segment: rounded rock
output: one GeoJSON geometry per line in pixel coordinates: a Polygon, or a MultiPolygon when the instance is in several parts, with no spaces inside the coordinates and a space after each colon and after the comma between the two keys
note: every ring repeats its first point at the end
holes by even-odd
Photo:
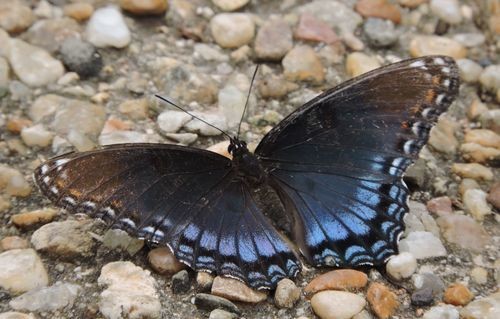
{"type": "Polygon", "coordinates": [[[198,272],[196,277],[196,281],[198,289],[201,291],[210,291],[212,285],[214,280],[214,276],[212,274],[205,272],[198,272]]]}
{"type": "Polygon", "coordinates": [[[29,244],[27,240],[18,236],[7,236],[0,240],[0,251],[5,251],[15,249],[25,249],[29,247],[29,244]]]}
{"type": "Polygon", "coordinates": [[[17,170],[6,165],[0,164],[0,190],[6,194],[12,196],[19,196],[23,197],[28,196],[31,192],[31,187],[24,177],[21,172],[17,170]]]}
{"type": "Polygon", "coordinates": [[[355,8],[362,16],[369,17],[379,18],[392,20],[395,23],[400,23],[401,19],[401,13],[399,8],[397,5],[390,3],[386,0],[360,0],[356,2],[355,8]]]}
{"type": "Polygon", "coordinates": [[[483,180],[488,181],[493,179],[493,172],[490,168],[480,164],[476,163],[454,163],[451,168],[452,172],[463,178],[469,178],[479,180],[483,180]]]}
{"type": "Polygon", "coordinates": [[[94,46],[90,43],[81,40],[77,38],[68,38],[61,44],[60,51],[64,65],[71,71],[75,72],[82,77],[89,77],[98,75],[103,65],[102,58],[94,46]]]}
{"type": "Polygon", "coordinates": [[[31,127],[26,127],[21,130],[21,137],[24,143],[29,146],[47,147],[52,141],[54,134],[46,129],[42,124],[38,124],[31,127]]]}
{"type": "Polygon", "coordinates": [[[122,9],[135,15],[153,15],[162,14],[168,9],[168,4],[167,0],[120,0],[120,6],[122,9]]]}
{"type": "Polygon", "coordinates": [[[313,49],[308,46],[300,45],[290,50],[282,60],[282,64],[284,69],[284,74],[287,79],[291,81],[311,81],[317,84],[323,82],[325,78],[325,74],[323,66],[318,56],[313,49]]]}
{"type": "Polygon", "coordinates": [[[172,292],[175,294],[185,293],[189,291],[190,287],[191,287],[189,277],[187,270],[182,270],[173,275],[172,278],[172,285],[171,283],[172,292]]]}
{"type": "Polygon", "coordinates": [[[259,291],[252,289],[244,284],[244,283],[235,279],[217,276],[214,280],[212,285],[211,292],[214,295],[226,298],[233,301],[238,301],[250,303],[257,303],[266,300],[267,296],[267,293],[263,291],[259,291]]]}
{"type": "Polygon", "coordinates": [[[431,308],[426,312],[424,314],[422,318],[423,319],[459,319],[459,312],[456,308],[456,307],[449,305],[445,305],[441,306],[436,306],[431,308]]]}
{"type": "Polygon", "coordinates": [[[459,283],[455,283],[448,287],[445,292],[443,299],[445,303],[451,304],[457,306],[464,306],[468,304],[474,297],[474,296],[467,287],[459,283]]]}
{"type": "Polygon", "coordinates": [[[397,297],[389,288],[382,284],[374,282],[369,287],[367,293],[367,299],[372,309],[379,318],[384,319],[388,318],[393,315],[399,304],[397,297]]]}
{"type": "Polygon", "coordinates": [[[250,1],[248,0],[212,0],[213,3],[222,10],[225,11],[234,11],[243,7],[250,1]]]}
{"type": "Polygon", "coordinates": [[[311,14],[306,12],[301,15],[299,22],[294,34],[297,39],[309,41],[323,42],[329,44],[333,43],[339,40],[336,34],[328,24],[317,18],[311,14]]]}
{"type": "Polygon", "coordinates": [[[186,268],[186,265],[178,261],[168,248],[164,247],[160,247],[151,250],[148,254],[148,260],[152,267],[157,273],[164,274],[173,274],[178,272],[186,268]]]}
{"type": "Polygon", "coordinates": [[[237,319],[239,316],[237,314],[220,309],[213,309],[215,310],[211,311],[208,319],[237,319]]]}
{"type": "Polygon", "coordinates": [[[58,282],[52,286],[35,289],[30,291],[13,299],[9,302],[9,306],[16,310],[20,310],[40,312],[54,311],[68,306],[72,306],[75,300],[82,289],[81,286],[69,283],[58,282]]]}
{"type": "Polygon", "coordinates": [[[27,29],[35,20],[35,16],[33,12],[28,5],[24,5],[22,1],[2,1],[0,4],[0,28],[12,33],[18,33],[23,31],[27,29]]]}
{"type": "Polygon", "coordinates": [[[471,277],[474,282],[480,285],[483,285],[487,283],[488,281],[488,271],[485,269],[481,267],[474,267],[471,272],[471,277]]]}
{"type": "Polygon", "coordinates": [[[469,83],[474,83],[478,81],[483,69],[479,64],[472,60],[468,59],[460,59],[456,61],[459,69],[461,79],[469,83]]]}
{"type": "Polygon", "coordinates": [[[32,227],[36,225],[45,224],[50,222],[58,215],[58,211],[50,208],[43,209],[37,210],[21,213],[16,214],[11,217],[11,222],[15,225],[20,228],[28,228],[32,227]]]}
{"type": "Polygon", "coordinates": [[[411,254],[407,252],[403,252],[398,255],[396,255],[389,259],[386,265],[387,272],[393,277],[398,280],[411,277],[415,271],[417,267],[417,262],[415,257],[411,254]]]}
{"type": "Polygon", "coordinates": [[[305,295],[310,295],[323,290],[344,290],[357,289],[365,287],[368,281],[367,275],[364,273],[359,271],[348,269],[341,269],[337,270],[330,271],[315,278],[304,288],[305,295]]]}
{"type": "Polygon", "coordinates": [[[440,239],[430,232],[424,231],[416,231],[408,234],[408,236],[399,242],[399,248],[400,252],[408,252],[412,254],[416,259],[424,259],[433,257],[446,256],[447,252],[440,239]]]}
{"type": "Polygon", "coordinates": [[[360,52],[355,52],[348,55],[346,61],[346,71],[351,77],[355,77],[375,69],[381,66],[377,59],[373,57],[360,52]]]}
{"type": "Polygon", "coordinates": [[[298,288],[292,280],[285,278],[278,282],[274,297],[275,304],[279,308],[292,308],[295,303],[300,299],[300,288],[298,288]]]}
{"type": "Polygon", "coordinates": [[[371,45],[375,47],[385,47],[390,46],[395,43],[398,39],[398,32],[396,32],[394,24],[391,20],[386,20],[374,18],[368,18],[365,22],[363,26],[363,30],[367,37],[371,45]]]}
{"type": "Polygon", "coordinates": [[[26,314],[18,312],[13,312],[9,311],[9,312],[0,313],[0,319],[36,319],[36,317],[32,314],[26,314]]]}
{"type": "Polygon", "coordinates": [[[101,8],[95,11],[91,17],[87,25],[86,32],[87,40],[95,46],[98,47],[107,47],[109,46],[119,48],[124,48],[131,42],[131,35],[129,30],[119,9],[114,6],[109,6],[107,7],[101,8]]]}
{"type": "Polygon", "coordinates": [[[429,55],[445,55],[450,56],[456,59],[462,59],[466,57],[467,53],[467,49],[463,45],[456,41],[445,37],[437,36],[429,36],[419,35],[414,37],[410,44],[410,53],[412,57],[419,57],[429,55]]]}
{"type": "Polygon", "coordinates": [[[461,318],[474,319],[495,319],[499,317],[500,311],[500,292],[496,292],[492,294],[480,299],[474,301],[470,303],[460,311],[461,318]]]}
{"type": "Polygon", "coordinates": [[[348,319],[362,311],[366,304],[365,299],[353,293],[340,291],[333,291],[323,291],[316,294],[311,298],[311,306],[315,314],[322,319],[348,319]]]}
{"type": "Polygon", "coordinates": [[[487,194],[483,191],[479,189],[471,189],[466,191],[465,192],[463,198],[463,203],[466,211],[470,213],[476,220],[481,221],[485,219],[483,218],[487,215],[494,214],[486,200],[487,194]]]}
{"type": "Polygon", "coordinates": [[[90,18],[92,15],[94,11],[94,7],[90,3],[78,2],[74,2],[76,3],[71,3],[66,5],[63,7],[63,11],[65,15],[74,19],[77,21],[81,22],[86,20],[90,18]]]}
{"type": "Polygon", "coordinates": [[[495,92],[499,89],[500,89],[500,65],[489,65],[491,66],[487,66],[481,74],[479,80],[481,84],[485,89],[490,91],[495,92]]]}
{"type": "Polygon", "coordinates": [[[469,250],[475,252],[483,252],[485,245],[489,244],[491,239],[490,237],[483,227],[472,218],[468,216],[453,214],[449,215],[442,216],[437,219],[438,224],[441,229],[443,236],[448,242],[458,245],[461,249],[469,250]]]}
{"type": "Polygon", "coordinates": [[[287,53],[293,47],[292,34],[291,28],[289,26],[283,19],[274,19],[265,23],[259,30],[256,37],[254,47],[255,53],[258,59],[274,61],[280,61],[287,53]]]}
{"type": "Polygon", "coordinates": [[[49,281],[47,272],[40,258],[33,249],[13,249],[0,254],[0,287],[1,287],[14,293],[22,293],[30,290],[47,286],[49,281]]]}
{"type": "Polygon", "coordinates": [[[442,20],[450,24],[459,24],[462,20],[462,18],[459,1],[455,0],[431,0],[430,7],[433,13],[442,20]]]}
{"type": "Polygon", "coordinates": [[[252,19],[248,14],[240,13],[220,13],[213,17],[210,22],[210,27],[211,33],[217,44],[224,48],[237,48],[242,46],[251,42],[255,33],[255,25],[252,19]]]}

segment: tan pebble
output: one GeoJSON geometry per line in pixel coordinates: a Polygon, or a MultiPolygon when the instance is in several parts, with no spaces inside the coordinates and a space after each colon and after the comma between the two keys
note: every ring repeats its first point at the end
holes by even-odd
{"type": "Polygon", "coordinates": [[[488,111],[488,107],[479,99],[477,98],[473,100],[473,101],[470,105],[467,110],[467,117],[472,120],[473,120],[477,119],[480,115],[488,111]]]}
{"type": "Polygon", "coordinates": [[[452,203],[451,199],[447,196],[443,196],[441,197],[433,198],[427,202],[426,206],[429,212],[430,212],[439,216],[444,214],[448,214],[452,213],[452,203]]]}
{"type": "Polygon", "coordinates": [[[350,54],[349,54],[346,60],[346,71],[351,77],[355,77],[375,69],[381,66],[377,59],[373,57],[360,52],[355,52],[350,54]]]}
{"type": "Polygon", "coordinates": [[[300,299],[300,294],[301,290],[295,284],[292,280],[286,278],[279,281],[275,293],[274,300],[277,307],[282,308],[292,308],[295,303],[300,299]]]}
{"type": "Polygon", "coordinates": [[[0,196],[0,213],[2,213],[8,210],[11,206],[10,200],[9,200],[3,196],[0,196]]]}
{"type": "Polygon", "coordinates": [[[49,208],[46,209],[36,210],[24,213],[15,214],[11,218],[12,223],[18,227],[23,228],[28,228],[32,227],[36,225],[44,224],[48,223],[53,220],[55,216],[57,216],[58,212],[57,210],[49,208]]]}
{"type": "Polygon", "coordinates": [[[291,81],[309,81],[318,84],[324,81],[325,77],[324,69],[319,57],[311,47],[303,45],[298,45],[288,52],[282,61],[282,63],[284,70],[284,74],[287,79],[291,81]]]}
{"type": "Polygon", "coordinates": [[[458,59],[464,58],[467,54],[467,49],[457,41],[445,37],[437,36],[426,36],[420,35],[415,37],[414,37],[410,44],[410,53],[412,57],[419,57],[429,55],[447,55],[452,57],[458,59]]]}
{"type": "Polygon", "coordinates": [[[14,134],[19,134],[22,130],[23,128],[28,127],[32,125],[32,121],[28,119],[22,118],[14,118],[7,121],[6,127],[8,131],[14,134]]]}
{"type": "Polygon", "coordinates": [[[255,290],[247,286],[242,282],[235,279],[217,276],[214,280],[212,285],[211,292],[214,295],[218,296],[234,301],[238,301],[252,303],[257,303],[266,300],[267,296],[267,292],[255,290]]]}
{"type": "Polygon", "coordinates": [[[481,267],[474,267],[471,272],[471,277],[475,283],[482,285],[486,284],[488,281],[488,271],[485,269],[481,267]]]}
{"type": "Polygon", "coordinates": [[[336,290],[340,290],[357,289],[365,287],[367,283],[367,275],[364,273],[359,271],[348,269],[342,269],[338,270],[334,270],[321,275],[312,280],[304,289],[305,295],[311,295],[319,291],[332,289],[336,290]]]}
{"type": "Polygon", "coordinates": [[[497,210],[500,210],[500,182],[494,183],[490,190],[487,197],[487,201],[493,205],[497,210]]]}
{"type": "Polygon", "coordinates": [[[462,200],[466,210],[468,212],[478,221],[482,221],[486,215],[489,215],[493,213],[486,200],[487,194],[480,189],[470,189],[465,192],[462,200]]]}
{"type": "Polygon", "coordinates": [[[465,133],[464,140],[467,143],[476,143],[486,147],[500,148],[500,135],[491,130],[485,129],[473,129],[475,130],[470,130],[465,133]]]}
{"type": "Polygon", "coordinates": [[[322,319],[349,319],[363,310],[367,302],[361,297],[353,293],[341,291],[326,290],[328,291],[322,291],[314,295],[311,299],[311,306],[315,314],[322,319]]]}
{"type": "Polygon", "coordinates": [[[21,249],[28,248],[29,244],[27,240],[18,236],[8,236],[0,240],[0,250],[4,250],[4,251],[8,250],[17,249],[21,249]]]}
{"type": "Polygon", "coordinates": [[[121,113],[124,114],[133,119],[145,119],[147,116],[149,105],[148,100],[144,98],[142,99],[128,100],[121,103],[118,108],[121,113]]]}
{"type": "Polygon", "coordinates": [[[406,7],[411,8],[415,8],[419,6],[424,3],[428,2],[430,0],[398,0],[399,4],[406,7]]]}
{"type": "Polygon", "coordinates": [[[0,164],[0,191],[2,191],[6,194],[10,196],[19,196],[24,197],[28,196],[31,192],[31,187],[22,174],[17,170],[6,165],[0,164]]]}
{"type": "Polygon", "coordinates": [[[369,287],[367,293],[367,299],[373,311],[374,311],[378,318],[382,319],[386,319],[393,315],[399,304],[397,297],[389,288],[382,284],[374,282],[369,287]]]}
{"type": "Polygon", "coordinates": [[[493,180],[493,173],[491,169],[487,167],[477,163],[456,163],[452,165],[451,170],[456,174],[463,178],[470,178],[478,180],[493,180]]]}
{"type": "Polygon", "coordinates": [[[459,186],[459,192],[461,196],[462,197],[463,197],[466,191],[470,189],[480,189],[480,187],[478,183],[473,179],[469,178],[464,178],[461,182],[459,186]]]}
{"type": "Polygon", "coordinates": [[[161,14],[165,12],[168,8],[168,4],[167,0],[120,0],[120,5],[122,9],[136,15],[150,15],[161,14]]]}
{"type": "Polygon", "coordinates": [[[63,10],[65,15],[70,17],[80,22],[89,19],[91,15],[92,15],[94,11],[94,7],[90,3],[78,2],[74,2],[76,3],[71,3],[64,6],[63,10]]]}
{"type": "Polygon", "coordinates": [[[363,17],[372,17],[384,19],[388,19],[396,23],[401,23],[401,14],[400,10],[398,6],[388,2],[387,0],[358,0],[355,6],[356,11],[360,13],[363,17]]]}
{"type": "Polygon", "coordinates": [[[500,148],[486,147],[476,143],[465,143],[460,146],[460,152],[465,160],[471,162],[481,163],[485,163],[493,161],[500,160],[500,148]]]}
{"type": "Polygon", "coordinates": [[[197,285],[200,291],[210,291],[212,285],[214,280],[214,276],[212,274],[205,272],[198,272],[197,275],[196,279],[197,285]]]}
{"type": "Polygon", "coordinates": [[[157,273],[164,274],[170,274],[172,275],[186,268],[186,265],[178,261],[168,248],[164,247],[159,247],[161,248],[156,248],[151,250],[148,254],[148,260],[152,267],[157,273]]]}
{"type": "Polygon", "coordinates": [[[463,306],[468,304],[474,297],[474,296],[467,287],[459,283],[455,283],[448,287],[445,292],[443,298],[444,302],[457,306],[463,306]]]}

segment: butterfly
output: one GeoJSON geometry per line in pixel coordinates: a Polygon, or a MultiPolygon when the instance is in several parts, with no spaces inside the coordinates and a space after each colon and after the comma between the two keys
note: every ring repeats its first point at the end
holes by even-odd
{"type": "Polygon", "coordinates": [[[41,191],[56,205],[76,213],[84,213],[154,244],[167,246],[179,260],[196,271],[203,271],[238,279],[257,289],[272,289],[284,277],[294,278],[302,268],[301,255],[307,263],[317,266],[356,267],[364,265],[382,265],[392,256],[398,253],[397,243],[404,229],[403,217],[408,212],[407,199],[409,192],[401,177],[428,140],[430,130],[440,114],[446,111],[458,92],[459,78],[456,64],[452,58],[445,56],[427,56],[391,64],[361,75],[322,93],[292,113],[266,134],[252,154],[245,142],[235,137],[230,139],[228,150],[233,159],[206,150],[167,144],[121,144],[81,153],[73,152],[50,159],[35,170],[35,180],[41,191]],[[274,226],[253,191],[263,185],[271,187],[277,194],[285,213],[293,222],[289,233],[294,245],[274,226]]]}

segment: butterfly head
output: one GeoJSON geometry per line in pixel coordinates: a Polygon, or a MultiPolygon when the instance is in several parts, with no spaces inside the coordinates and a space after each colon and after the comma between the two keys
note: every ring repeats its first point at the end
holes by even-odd
{"type": "Polygon", "coordinates": [[[265,180],[266,174],[258,158],[248,150],[246,142],[242,141],[235,137],[230,139],[230,144],[228,147],[228,152],[232,155],[233,159],[232,161],[234,166],[238,172],[241,177],[252,184],[260,184],[265,180]]]}
{"type": "Polygon", "coordinates": [[[247,143],[244,141],[239,140],[237,137],[234,137],[230,139],[230,143],[228,147],[228,151],[233,157],[237,157],[239,154],[240,156],[243,154],[249,152],[247,147],[247,143]]]}

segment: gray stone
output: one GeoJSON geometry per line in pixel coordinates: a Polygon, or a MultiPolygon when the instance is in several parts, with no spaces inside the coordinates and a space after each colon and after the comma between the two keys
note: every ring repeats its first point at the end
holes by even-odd
{"type": "MultiPolygon", "coordinates": [[[[196,119],[192,119],[192,120],[185,124],[184,127],[187,131],[200,134],[206,136],[214,136],[222,134],[220,131],[196,119]]],[[[190,112],[194,115],[200,118],[223,131],[227,131],[228,126],[225,117],[218,114],[211,114],[196,112],[190,112]]]]}
{"type": "Polygon", "coordinates": [[[193,303],[200,309],[209,311],[220,308],[240,315],[241,312],[237,306],[226,298],[221,297],[203,293],[199,293],[194,296],[193,303]]]}
{"type": "Polygon", "coordinates": [[[175,133],[181,129],[183,125],[190,121],[193,118],[185,112],[168,110],[163,112],[159,115],[157,119],[157,123],[161,131],[165,133],[175,133]]]}
{"type": "Polygon", "coordinates": [[[288,24],[284,20],[278,19],[273,19],[266,22],[258,31],[255,42],[255,53],[258,59],[274,61],[280,61],[293,46],[292,31],[288,24]]]}
{"type": "Polygon", "coordinates": [[[431,0],[430,7],[433,13],[437,16],[442,20],[450,24],[457,24],[462,21],[462,17],[460,9],[460,3],[456,0],[431,0]]]}
{"type": "Polygon", "coordinates": [[[419,307],[427,306],[433,303],[434,299],[433,291],[431,287],[426,287],[417,290],[411,294],[411,301],[412,305],[419,307]]]}
{"type": "Polygon", "coordinates": [[[189,276],[188,272],[186,270],[182,270],[172,276],[172,292],[175,294],[185,293],[189,291],[190,287],[190,283],[189,276]]]}
{"type": "Polygon", "coordinates": [[[465,82],[473,83],[477,82],[483,70],[483,69],[479,64],[472,60],[468,59],[460,59],[456,61],[459,68],[460,76],[465,82]]]}
{"type": "Polygon", "coordinates": [[[500,65],[489,65],[491,66],[487,66],[481,74],[479,79],[481,84],[485,89],[490,91],[495,92],[499,89],[500,89],[500,65]]]}
{"type": "Polygon", "coordinates": [[[225,310],[220,309],[216,309],[212,311],[211,310],[209,317],[209,319],[234,319],[238,318],[238,315],[234,313],[229,312],[225,310]]]}
{"type": "Polygon", "coordinates": [[[363,30],[365,34],[368,38],[370,44],[375,47],[386,47],[391,45],[395,43],[398,39],[399,33],[395,29],[394,23],[390,20],[373,18],[368,18],[365,22],[363,26],[363,30]]]}
{"type": "Polygon", "coordinates": [[[408,236],[399,242],[399,248],[400,252],[409,252],[418,259],[424,259],[433,257],[446,256],[447,252],[440,239],[430,232],[422,231],[416,231],[408,234],[408,236]]]}
{"type": "Polygon", "coordinates": [[[68,38],[61,45],[60,51],[63,62],[68,69],[77,73],[82,77],[89,77],[98,75],[103,65],[102,58],[93,45],[77,38],[68,38]]]}
{"type": "Polygon", "coordinates": [[[431,308],[426,312],[424,314],[422,318],[423,319],[459,319],[459,312],[456,307],[455,307],[451,305],[444,305],[440,306],[436,306],[431,308]]]}
{"type": "Polygon", "coordinates": [[[52,311],[63,308],[68,306],[71,307],[82,288],[78,285],[67,283],[58,282],[52,286],[29,291],[13,299],[9,303],[10,307],[16,310],[35,311],[43,312],[48,311],[52,311]]]}
{"type": "Polygon", "coordinates": [[[73,19],[66,17],[61,18],[39,20],[33,24],[25,34],[26,41],[35,46],[40,47],[48,51],[49,53],[54,54],[58,51],[61,45],[66,39],[73,38],[80,38],[81,34],[81,26],[73,19]]]}

